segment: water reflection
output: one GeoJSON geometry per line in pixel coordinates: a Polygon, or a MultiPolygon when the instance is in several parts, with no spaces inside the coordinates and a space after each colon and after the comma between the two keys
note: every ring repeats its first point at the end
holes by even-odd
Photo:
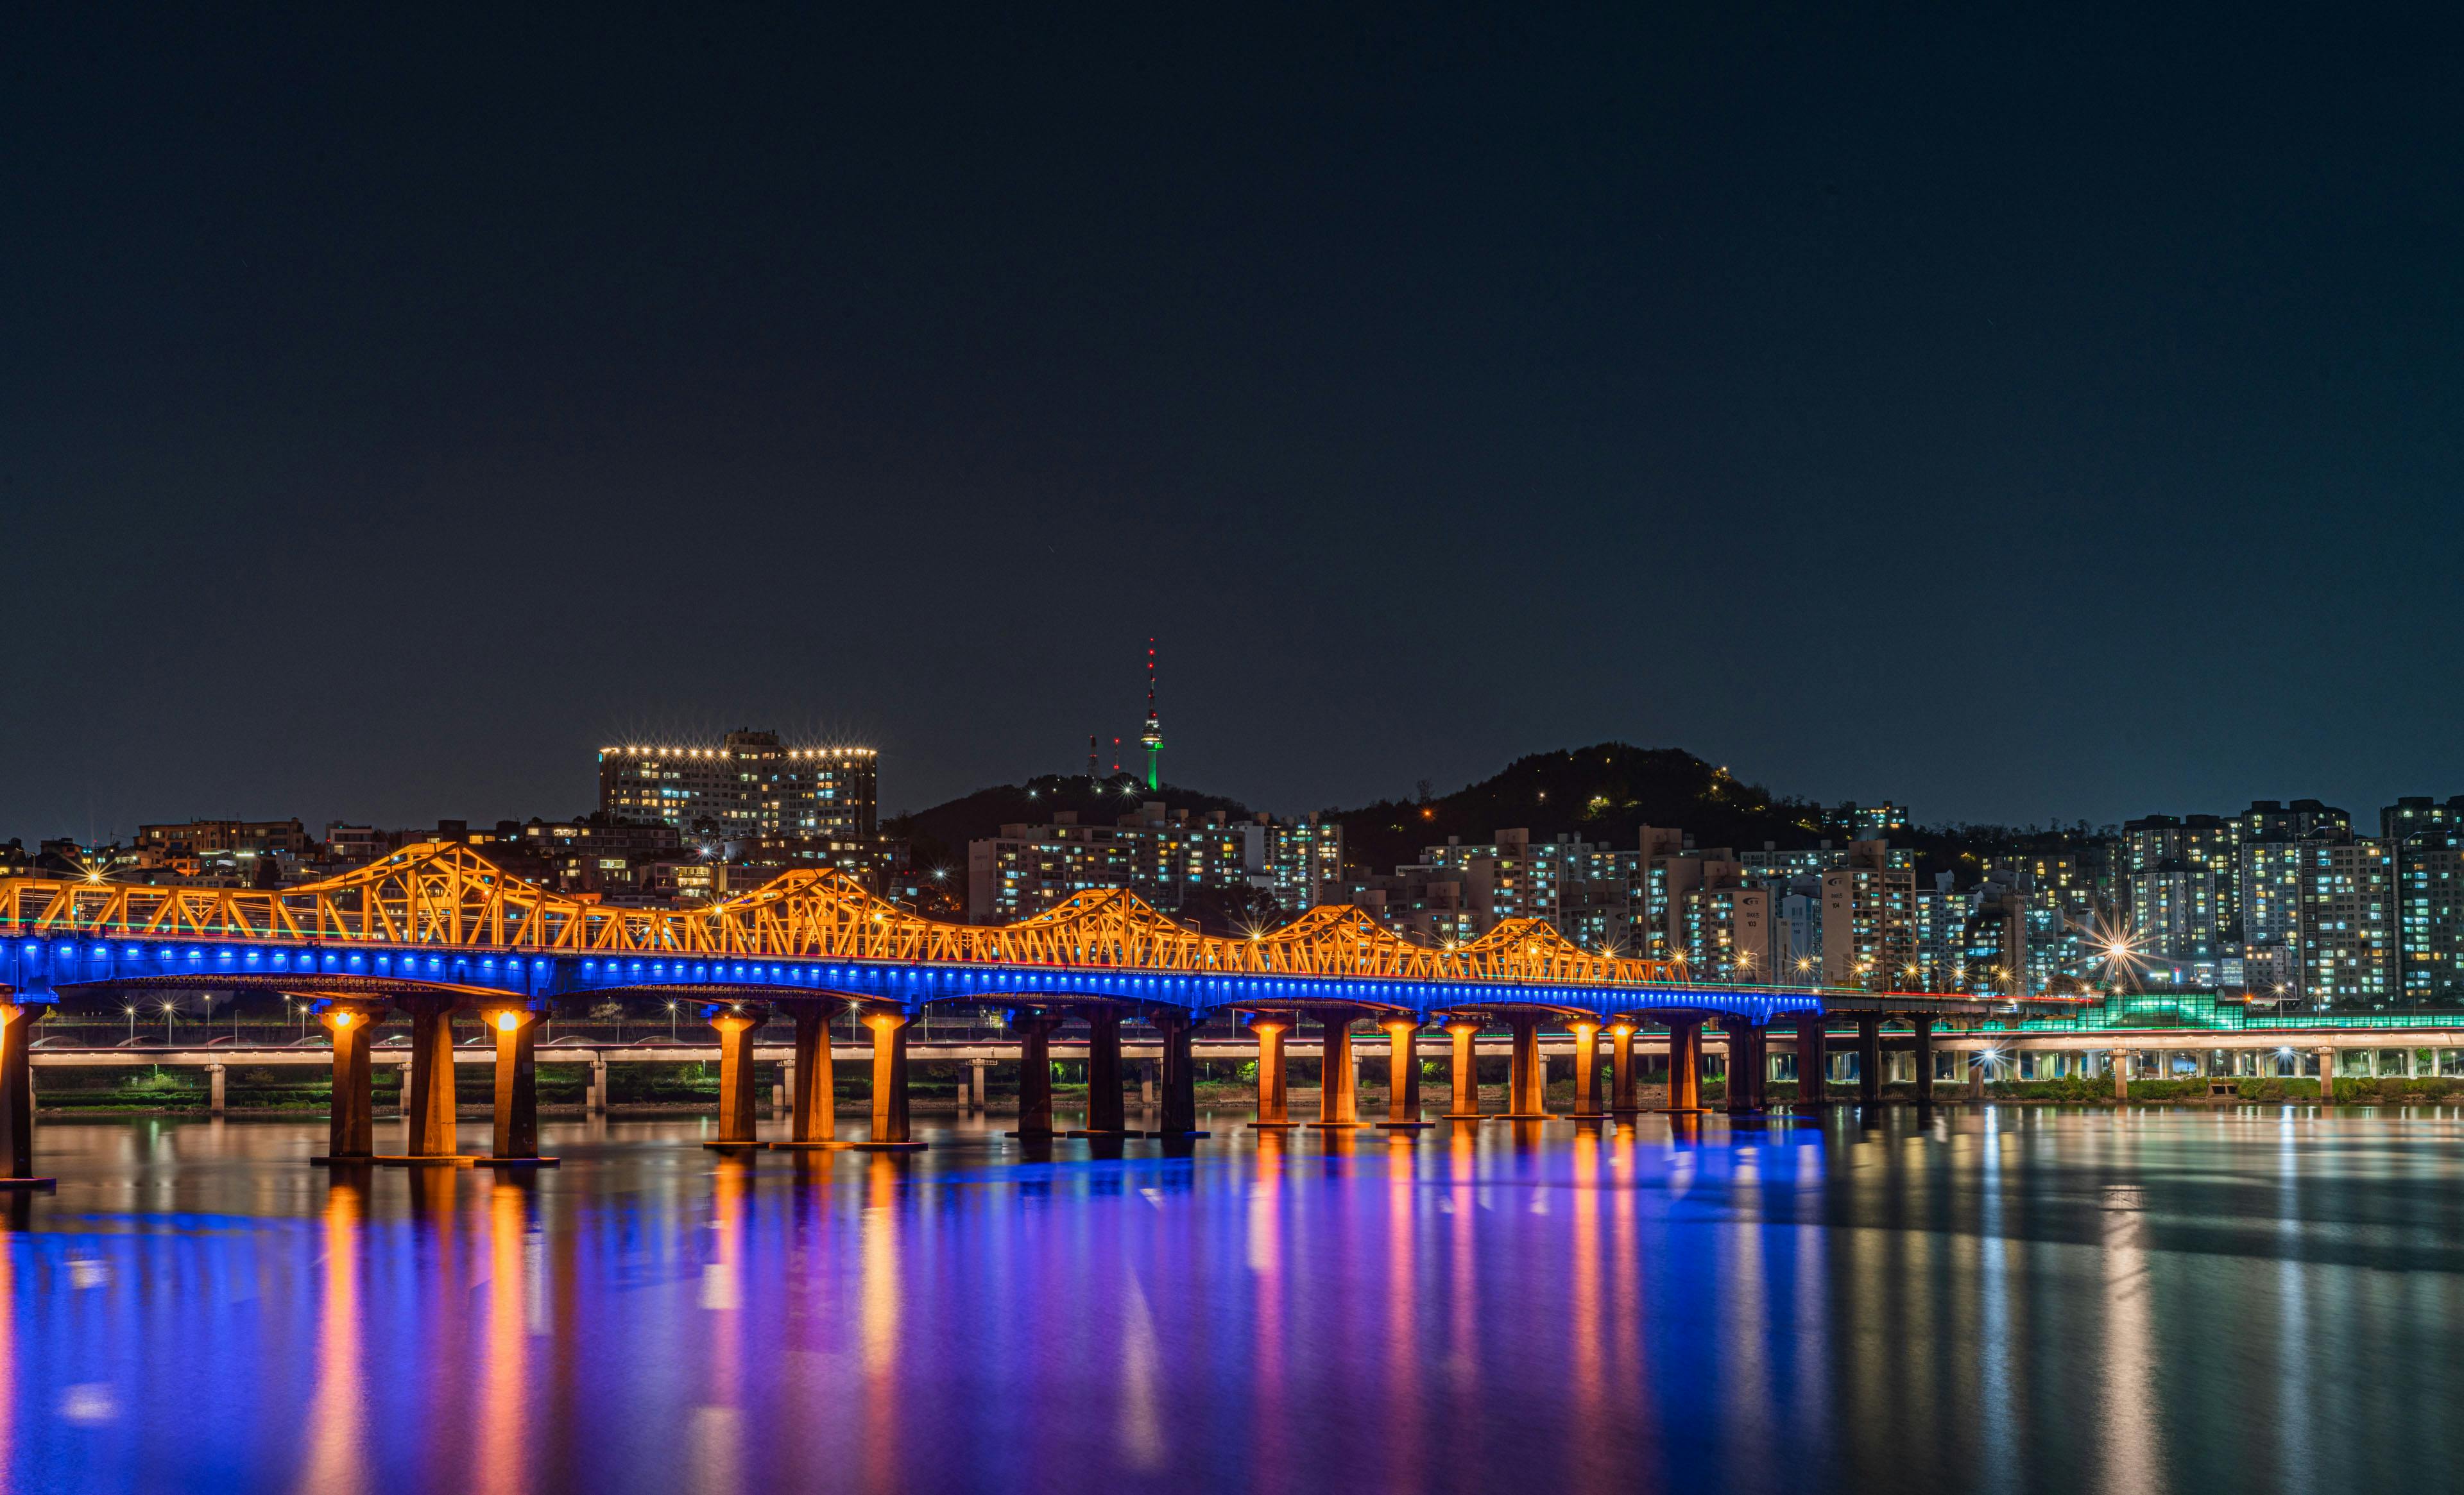
{"type": "Polygon", "coordinates": [[[46,1125],[41,1142],[61,1192],[17,1206],[0,1247],[0,1472],[9,1488],[276,1488],[298,1491],[1096,1488],[1283,1491],[1385,1489],[2171,1490],[2214,1478],[2264,1488],[2415,1483],[2453,1462],[2464,1263],[2455,1113],[2339,1117],[1942,1111],[1926,1129],[1885,1111],[1871,1130],[1736,1130],[1715,1117],[1680,1137],[1657,1117],[1602,1128],[1464,1126],[1397,1136],[1221,1132],[1192,1154],[1133,1140],[1110,1156],[1070,1140],[1029,1161],[985,1119],[917,1155],[810,1154],[713,1159],[683,1127],[616,1122],[556,1135],[564,1168],[531,1177],[439,1169],[310,1173],[318,1128],[46,1125]]]}

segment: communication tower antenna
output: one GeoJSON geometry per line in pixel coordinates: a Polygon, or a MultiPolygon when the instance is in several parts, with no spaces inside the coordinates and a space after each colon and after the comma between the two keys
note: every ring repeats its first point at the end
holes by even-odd
{"type": "Polygon", "coordinates": [[[1155,702],[1155,641],[1150,637],[1147,654],[1147,712],[1141,738],[1147,754],[1147,784],[1151,791],[1160,789],[1159,756],[1163,741],[1155,702]]]}

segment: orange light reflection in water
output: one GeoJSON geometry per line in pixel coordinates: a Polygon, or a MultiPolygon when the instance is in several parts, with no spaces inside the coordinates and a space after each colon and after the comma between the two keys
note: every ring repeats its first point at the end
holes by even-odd
{"type": "Polygon", "coordinates": [[[1286,1402],[1285,1287],[1281,1271],[1282,1194],[1287,1140],[1280,1132],[1265,1131],[1256,1134],[1257,1161],[1246,1205],[1245,1254],[1254,1287],[1251,1322],[1255,1327],[1254,1395],[1248,1441],[1255,1454],[1252,1475],[1253,1487],[1269,1495],[1285,1489],[1288,1463],[1285,1440],[1289,1412],[1286,1402]]]}
{"type": "Polygon", "coordinates": [[[860,1303],[861,1354],[865,1384],[864,1463],[869,1488],[891,1489],[900,1483],[898,1438],[898,1331],[902,1308],[898,1223],[898,1166],[891,1154],[871,1154],[867,1176],[867,1199],[860,1224],[862,1281],[860,1303]]]}
{"type": "Polygon", "coordinates": [[[1572,1454],[1574,1488],[1581,1492],[1617,1488],[1617,1476],[1607,1457],[1613,1441],[1605,1437],[1606,1396],[1603,1335],[1602,1268],[1599,1238],[1600,1140],[1595,1130],[1584,1126],[1573,1136],[1571,1170],[1572,1225],[1572,1393],[1578,1437],[1572,1454]]]}
{"type": "Polygon", "coordinates": [[[1417,1315],[1416,1167],[1418,1144],[1414,1132],[1390,1134],[1388,1157],[1388,1280],[1387,1286],[1388,1330],[1387,1355],[1389,1386],[1386,1422],[1390,1440],[1385,1478],[1394,1488],[1416,1488],[1421,1482],[1422,1431],[1417,1315]]]}
{"type": "Polygon", "coordinates": [[[521,1187],[500,1179],[490,1190],[487,1205],[490,1271],[485,1336],[486,1363],[473,1488],[509,1494],[528,1487],[527,1451],[530,1412],[526,1397],[528,1339],[525,1312],[524,1251],[527,1221],[526,1200],[521,1187]]]}
{"type": "MultiPolygon", "coordinates": [[[[322,1220],[322,1299],[319,1318],[316,1388],[304,1423],[310,1445],[297,1488],[302,1495],[343,1495],[369,1487],[364,1414],[360,1274],[363,1268],[362,1225],[365,1207],[362,1182],[339,1175],[330,1181],[322,1220]]],[[[5,1333],[8,1315],[0,1315],[0,1333],[5,1333]]],[[[9,1397],[0,1395],[0,1410],[9,1406],[9,1397]]]]}

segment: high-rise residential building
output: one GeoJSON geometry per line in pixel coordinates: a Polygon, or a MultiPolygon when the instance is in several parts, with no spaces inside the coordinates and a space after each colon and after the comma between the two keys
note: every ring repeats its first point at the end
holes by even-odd
{"type": "Polygon", "coordinates": [[[1966,922],[1963,937],[1963,990],[2006,998],[2028,993],[2031,972],[2028,949],[2028,896],[2009,868],[1995,868],[1976,892],[1975,909],[1966,922]]]}
{"type": "Polygon", "coordinates": [[[1474,940],[1485,929],[1468,901],[1465,873],[1424,864],[1397,866],[1392,875],[1376,874],[1351,889],[1352,902],[1397,934],[1435,948],[1446,948],[1474,940]]]}
{"type": "Polygon", "coordinates": [[[2186,964],[2216,960],[2222,945],[2215,875],[2210,868],[2170,861],[2128,874],[2129,929],[2136,951],[2147,961],[2186,964]]]}
{"type": "Polygon", "coordinates": [[[715,746],[628,745],[603,748],[599,753],[600,810],[613,821],[626,824],[666,824],[689,835],[706,834],[724,839],[765,836],[870,842],[877,833],[877,754],[870,748],[784,745],[776,732],[732,731],[715,746]]]}
{"type": "Polygon", "coordinates": [[[2300,870],[2300,919],[2299,937],[2302,998],[2312,1007],[2382,1004],[2391,994],[2390,971],[2396,945],[2396,894],[2387,847],[2373,839],[2305,845],[2300,870]]]}
{"type": "Polygon", "coordinates": [[[2383,807],[2380,813],[2381,838],[2391,842],[2404,836],[2429,831],[2464,827],[2464,796],[2455,796],[2439,802],[2426,796],[2400,798],[2394,805],[2383,807]]]}
{"type": "Polygon", "coordinates": [[[1915,894],[1913,870],[1893,865],[1887,842],[1859,840],[1849,846],[1849,865],[1822,873],[1823,904],[1824,973],[1826,984],[1889,990],[1905,984],[1915,955],[1912,918],[1915,894]]]}
{"type": "Polygon", "coordinates": [[[1852,803],[1847,806],[1850,827],[1856,839],[1880,840],[1896,833],[1904,833],[1909,827],[1908,810],[1887,800],[1878,805],[1860,805],[1852,803]]]}
{"type": "Polygon", "coordinates": [[[2209,942],[2211,947],[2239,929],[2239,912],[2235,885],[2241,820],[2198,814],[2186,816],[2156,815],[2125,823],[2122,831],[2123,886],[2129,890],[2127,879],[2139,873],[2171,868],[2207,872],[2209,880],[2206,904],[2214,924],[2209,942]]]}
{"type": "Polygon", "coordinates": [[[1683,896],[1683,922],[1686,978],[1697,982],[1771,980],[1774,958],[1770,890],[1730,882],[1727,886],[1696,888],[1683,896]]]}
{"type": "Polygon", "coordinates": [[[2351,818],[2345,810],[2326,805],[2315,799],[2300,799],[2288,802],[2255,800],[2238,818],[2241,842],[2292,842],[2314,838],[2328,839],[2352,832],[2351,818]]]}
{"type": "Polygon", "coordinates": [[[2225,947],[2228,957],[2238,957],[2240,988],[2272,999],[2298,993],[2302,966],[2299,956],[2301,868],[2307,846],[2350,840],[2351,826],[2348,813],[2311,798],[2290,802],[2255,801],[2239,816],[2239,841],[2233,883],[2239,924],[2237,940],[2229,934],[2225,947]]]}
{"type": "Polygon", "coordinates": [[[2020,859],[2014,869],[2027,875],[2032,898],[2061,908],[2073,917],[2092,919],[2101,914],[2114,901],[2109,846],[2092,844],[2070,850],[2031,854],[2020,859]]]}
{"type": "MultiPolygon", "coordinates": [[[[1490,843],[1473,844],[1450,837],[1446,845],[1424,847],[1421,865],[1461,880],[1465,905],[1479,933],[1511,917],[1537,917],[1585,948],[1622,954],[1638,954],[1641,943],[1638,922],[1640,856],[1566,835],[1535,842],[1525,828],[1497,829],[1490,843]]],[[[1412,869],[1398,868],[1396,875],[1409,883],[1412,869]]],[[[1408,888],[1391,890],[1409,901],[1408,888]]],[[[1373,879],[1363,887],[1375,888],[1383,879],[1373,879]]]]}
{"type": "Polygon", "coordinates": [[[2451,1002],[2464,998],[2464,817],[2440,824],[2427,822],[2392,841],[2395,858],[2394,879],[2398,909],[2398,996],[2410,1002],[2451,1002]]]}
{"type": "Polygon", "coordinates": [[[1236,822],[1216,811],[1199,818],[1150,802],[1111,825],[1080,824],[1074,812],[1057,812],[1051,824],[1003,824],[999,836],[969,843],[968,914],[979,923],[1010,922],[1030,916],[1082,891],[1124,887],[1158,910],[1178,911],[1201,890],[1241,890],[1264,894],[1290,913],[1307,907],[1313,890],[1340,886],[1341,827],[1331,823],[1285,827],[1289,833],[1279,837],[1269,817],[1236,822]]]}
{"type": "Polygon", "coordinates": [[[1768,885],[1773,896],[1774,956],[1781,980],[1791,985],[1819,985],[1823,972],[1822,906],[1820,877],[1809,875],[1793,879],[1785,885],[1768,885]]]}
{"type": "Polygon", "coordinates": [[[136,849],[170,856],[202,857],[222,854],[247,858],[268,855],[306,856],[315,844],[297,818],[284,821],[252,822],[226,820],[139,825],[135,841],[136,849]]]}
{"type": "Polygon", "coordinates": [[[1652,958],[1672,959],[1685,952],[1684,901],[1686,894],[1699,888],[1743,879],[1744,866],[1728,848],[1698,848],[1690,846],[1679,828],[1646,825],[1639,828],[1638,855],[1639,859],[1638,902],[1640,910],[1635,938],[1635,954],[1652,958]]]}
{"type": "Polygon", "coordinates": [[[1911,942],[1918,974],[1910,988],[1928,992],[1947,992],[1961,989],[1966,961],[1964,943],[1973,895],[1954,890],[1954,873],[1943,872],[1935,875],[1932,887],[1916,891],[1911,901],[1911,942]]]}

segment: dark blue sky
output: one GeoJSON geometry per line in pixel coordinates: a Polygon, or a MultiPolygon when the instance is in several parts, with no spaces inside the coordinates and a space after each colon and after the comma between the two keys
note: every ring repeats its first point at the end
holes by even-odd
{"type": "Polygon", "coordinates": [[[2464,791],[2455,644],[2464,460],[2464,79],[2453,15],[2063,7],[1980,9],[1208,12],[1165,8],[859,31],[834,20],[294,14],[170,23],[86,10],[0,20],[0,555],[11,580],[0,835],[125,831],[140,820],[231,815],[416,822],[580,811],[600,742],[764,724],[879,746],[890,809],[1083,761],[1086,735],[1134,732],[1144,638],[1159,635],[1172,777],[1286,811],[1463,782],[1524,752],[1613,737],[1689,748],[1784,793],[1912,802],[1922,819],[2108,819],[2317,793],[2365,814],[2395,793],[2464,791]]]}

